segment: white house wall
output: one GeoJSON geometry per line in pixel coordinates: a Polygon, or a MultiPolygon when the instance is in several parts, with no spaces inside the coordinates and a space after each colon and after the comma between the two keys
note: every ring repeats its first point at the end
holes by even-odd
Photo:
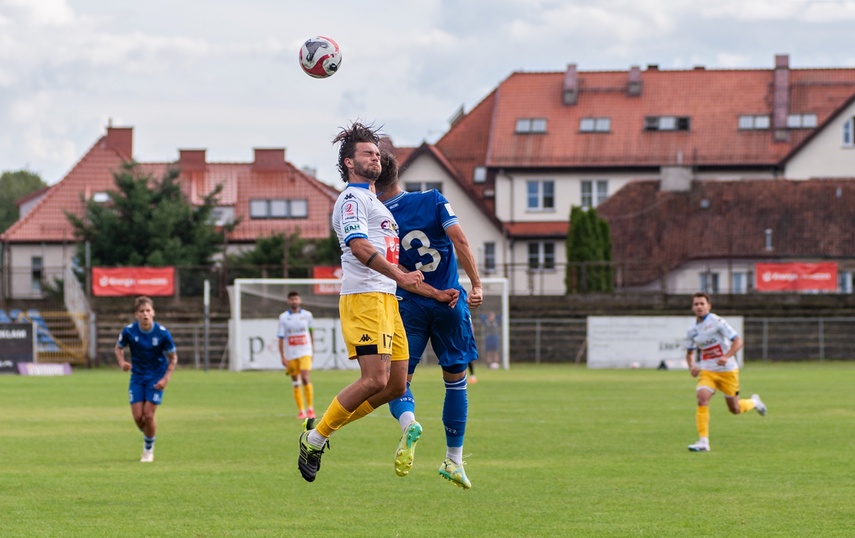
{"type": "Polygon", "coordinates": [[[55,279],[64,279],[64,272],[66,267],[71,264],[76,252],[76,244],[72,243],[65,244],[8,244],[8,249],[4,254],[7,265],[9,288],[9,297],[13,299],[38,299],[44,297],[44,284],[55,285],[55,279]],[[42,257],[42,291],[33,287],[32,261],[33,257],[42,257]]]}
{"type": "Polygon", "coordinates": [[[844,124],[855,116],[855,103],[848,107],[845,111],[834,118],[824,129],[820,131],[800,150],[787,162],[785,170],[785,177],[789,179],[804,179],[842,177],[847,178],[855,177],[855,146],[843,147],[843,130],[844,124]]]}
{"type": "MultiPolygon", "coordinates": [[[[500,271],[505,262],[504,241],[502,233],[493,223],[475,204],[455,180],[450,177],[434,158],[426,155],[415,159],[401,175],[400,181],[402,185],[406,182],[441,182],[443,195],[448,199],[466,235],[480,269],[483,273],[484,255],[484,243],[489,242],[495,242],[496,266],[500,271]]],[[[481,276],[504,276],[492,272],[481,276]]]]}

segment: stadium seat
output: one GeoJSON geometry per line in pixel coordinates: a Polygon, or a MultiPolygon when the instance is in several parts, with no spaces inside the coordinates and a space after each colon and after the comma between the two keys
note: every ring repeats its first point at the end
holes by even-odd
{"type": "Polygon", "coordinates": [[[13,321],[12,320],[4,309],[0,309],[0,323],[10,323],[13,321]]]}

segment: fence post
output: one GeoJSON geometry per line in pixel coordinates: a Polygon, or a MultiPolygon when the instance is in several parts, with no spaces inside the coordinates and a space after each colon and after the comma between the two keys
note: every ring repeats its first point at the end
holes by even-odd
{"type": "Polygon", "coordinates": [[[824,362],[824,326],[823,319],[819,317],[818,322],[818,329],[819,333],[818,337],[819,349],[819,360],[824,362]]]}
{"type": "Polygon", "coordinates": [[[762,328],[763,326],[762,334],[763,332],[762,343],[762,355],[764,362],[768,362],[768,319],[764,317],[762,328]]]}
{"type": "Polygon", "coordinates": [[[537,319],[535,323],[535,363],[539,364],[540,362],[541,324],[540,319],[537,319]]]}

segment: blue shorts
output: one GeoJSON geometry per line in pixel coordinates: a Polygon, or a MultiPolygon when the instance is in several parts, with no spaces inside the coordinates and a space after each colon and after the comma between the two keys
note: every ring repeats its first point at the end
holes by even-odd
{"type": "Polygon", "coordinates": [[[158,405],[162,404],[163,390],[154,389],[154,386],[163,376],[152,377],[148,376],[140,376],[131,374],[129,388],[129,403],[132,404],[146,401],[158,405]]]}
{"type": "Polygon", "coordinates": [[[429,340],[438,358],[439,365],[445,370],[454,373],[464,372],[469,363],[478,359],[478,352],[473,331],[470,312],[465,291],[461,291],[460,297],[454,309],[449,308],[447,304],[429,299],[422,300],[405,298],[400,301],[399,309],[403,319],[409,345],[409,373],[412,374],[419,363],[429,340]]]}

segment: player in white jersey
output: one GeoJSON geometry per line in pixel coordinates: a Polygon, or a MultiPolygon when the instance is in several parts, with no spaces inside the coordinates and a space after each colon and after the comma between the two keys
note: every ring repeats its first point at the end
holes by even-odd
{"type": "MultiPolygon", "coordinates": [[[[379,144],[380,140],[375,130],[356,122],[336,136],[333,143],[340,143],[338,168],[342,178],[348,185],[338,198],[333,211],[332,222],[341,246],[343,276],[339,308],[343,334],[349,358],[359,361],[360,377],[339,392],[316,425],[312,419],[307,419],[300,440],[299,470],[306,481],[313,482],[320,466],[321,457],[331,435],[346,424],[368,414],[381,405],[402,395],[406,388],[408,360],[408,345],[395,294],[397,286],[418,293],[424,279],[421,271],[404,272],[398,266],[399,245],[396,222],[387,208],[377,199],[374,184],[381,171],[379,144]]],[[[445,290],[446,303],[454,298],[453,290],[445,290]]]]}
{"type": "Polygon", "coordinates": [[[729,411],[736,415],[755,409],[760,415],[765,416],[767,408],[756,393],[749,399],[739,399],[739,366],[735,355],[743,346],[743,340],[727,321],[711,312],[711,301],[709,295],[703,292],[693,294],[692,310],[697,318],[687,333],[686,350],[686,361],[692,376],[698,378],[696,388],[697,400],[696,423],[700,440],[688,447],[691,452],[706,452],[710,450],[709,437],[709,403],[716,390],[721,390],[724,395],[729,411]],[[699,362],[695,361],[695,354],[699,355],[699,362]]]}
{"type": "Polygon", "coordinates": [[[282,363],[286,369],[286,373],[291,377],[293,394],[298,410],[297,419],[315,418],[313,405],[314,399],[313,386],[310,379],[314,343],[312,330],[313,316],[311,312],[302,308],[302,300],[298,292],[292,290],[287,297],[289,308],[279,316],[277,335],[279,342],[279,351],[282,363]]]}

